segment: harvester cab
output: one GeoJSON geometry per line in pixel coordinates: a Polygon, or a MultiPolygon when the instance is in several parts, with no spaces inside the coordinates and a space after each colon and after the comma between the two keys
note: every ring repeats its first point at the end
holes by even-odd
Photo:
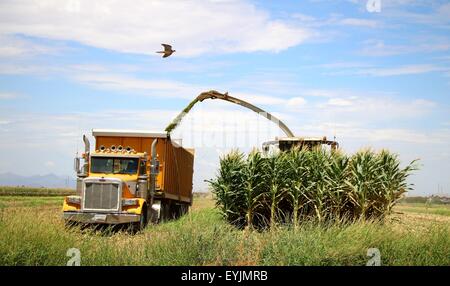
{"type": "Polygon", "coordinates": [[[325,137],[319,138],[321,137],[284,137],[280,138],[276,138],[275,140],[271,141],[264,142],[262,145],[262,149],[265,154],[275,151],[288,151],[294,148],[298,148],[302,150],[315,150],[328,147],[332,150],[336,150],[340,146],[337,142],[333,140],[329,140],[325,137]]]}

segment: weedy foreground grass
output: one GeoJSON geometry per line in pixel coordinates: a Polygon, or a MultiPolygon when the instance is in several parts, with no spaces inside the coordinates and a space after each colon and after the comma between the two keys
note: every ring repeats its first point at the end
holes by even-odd
{"type": "Polygon", "coordinates": [[[253,230],[239,230],[225,221],[218,210],[213,208],[214,202],[208,198],[197,198],[191,213],[178,220],[156,225],[149,225],[143,232],[133,235],[125,231],[96,231],[92,229],[66,228],[61,218],[61,201],[47,198],[34,197],[35,204],[24,203],[28,198],[18,197],[14,200],[5,200],[1,196],[0,201],[4,206],[0,211],[0,265],[65,265],[70,258],[66,256],[68,248],[78,248],[81,253],[81,265],[365,265],[369,258],[366,251],[370,248],[379,248],[381,255],[381,265],[450,265],[450,217],[428,214],[416,214],[412,212],[391,216],[383,223],[361,220],[351,224],[303,223],[296,229],[288,227],[276,227],[268,231],[260,232],[253,230]]]}
{"type": "Polygon", "coordinates": [[[0,186],[0,196],[66,196],[75,194],[75,190],[67,188],[47,188],[25,187],[3,186],[0,186]]]}
{"type": "Polygon", "coordinates": [[[398,211],[409,212],[428,214],[435,214],[445,216],[449,216],[450,218],[450,205],[436,204],[431,204],[423,203],[425,204],[417,203],[400,203],[396,208],[398,211]]]}

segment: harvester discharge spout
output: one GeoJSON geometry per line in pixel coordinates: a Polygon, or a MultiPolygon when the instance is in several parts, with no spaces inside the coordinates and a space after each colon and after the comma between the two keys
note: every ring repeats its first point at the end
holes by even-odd
{"type": "Polygon", "coordinates": [[[287,136],[282,138],[277,138],[273,141],[264,142],[262,147],[264,152],[268,152],[271,148],[271,146],[282,151],[287,151],[293,148],[308,149],[308,150],[320,148],[324,145],[330,146],[332,150],[336,150],[338,147],[338,143],[333,140],[327,140],[326,137],[296,137],[293,133],[285,124],[276,117],[262,109],[251,104],[245,101],[231,96],[227,93],[221,93],[214,90],[208,91],[200,94],[184,108],[180,114],[167,126],[165,130],[168,134],[176,128],[184,117],[193,107],[197,102],[201,102],[206,99],[218,99],[230,102],[247,108],[255,112],[276,124],[287,136]]]}
{"type": "Polygon", "coordinates": [[[219,92],[214,90],[209,90],[211,91],[204,92],[199,95],[184,108],[180,114],[166,127],[165,131],[169,133],[177,127],[183,118],[193,107],[197,102],[201,102],[206,99],[219,99],[233,103],[247,108],[255,112],[273,122],[279,126],[288,137],[294,137],[294,135],[290,129],[281,121],[276,117],[269,113],[243,100],[230,96],[227,92],[223,94],[219,92]]]}

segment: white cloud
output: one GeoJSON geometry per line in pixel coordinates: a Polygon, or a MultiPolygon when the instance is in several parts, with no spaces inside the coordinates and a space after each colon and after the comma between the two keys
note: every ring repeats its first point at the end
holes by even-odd
{"type": "Polygon", "coordinates": [[[131,73],[141,71],[144,69],[143,65],[117,64],[108,64],[104,63],[100,64],[92,62],[88,63],[84,63],[63,65],[49,61],[44,65],[35,61],[25,60],[14,58],[15,59],[0,61],[0,74],[13,75],[51,76],[61,76],[61,75],[73,78],[76,76],[89,77],[89,74],[95,75],[96,73],[104,75],[119,71],[123,74],[131,73]]]}
{"type": "Polygon", "coordinates": [[[296,13],[292,15],[292,19],[293,18],[299,21],[304,22],[314,22],[318,20],[315,17],[308,15],[300,13],[296,13]]]}
{"type": "MultiPolygon", "coordinates": [[[[427,0],[381,0],[382,2],[382,8],[385,7],[387,8],[401,6],[401,7],[410,6],[408,7],[415,6],[422,6],[427,4],[431,1],[427,0]]],[[[367,0],[346,0],[349,2],[356,4],[361,5],[364,7],[366,6],[367,0]]]]}
{"type": "Polygon", "coordinates": [[[344,69],[353,68],[357,68],[370,67],[371,65],[366,63],[358,62],[350,62],[352,61],[347,62],[341,61],[337,61],[339,62],[335,62],[317,65],[320,67],[330,69],[339,69],[346,68],[344,69]]]}
{"type": "Polygon", "coordinates": [[[76,82],[94,87],[94,88],[119,91],[125,91],[134,93],[138,93],[142,95],[161,97],[167,97],[184,98],[189,99],[203,91],[203,88],[189,84],[171,80],[136,78],[131,76],[119,74],[99,73],[84,73],[80,72],[73,75],[70,77],[76,82]]]}
{"type": "Polygon", "coordinates": [[[367,56],[387,56],[400,55],[412,53],[426,53],[447,51],[450,50],[450,43],[446,38],[445,40],[438,38],[439,39],[434,38],[432,39],[430,38],[419,41],[415,41],[411,42],[407,45],[387,45],[381,40],[368,40],[363,43],[364,46],[360,52],[360,54],[367,56]]]}
{"type": "Polygon", "coordinates": [[[33,41],[28,40],[18,37],[0,34],[0,57],[4,58],[34,56],[42,54],[46,54],[55,53],[60,51],[64,48],[62,46],[58,47],[54,46],[48,46],[34,43],[33,41]]]}
{"type": "MultiPolygon", "coordinates": [[[[385,129],[373,130],[365,133],[365,136],[362,138],[366,138],[371,141],[401,141],[415,143],[430,143],[433,139],[433,141],[437,139],[436,137],[431,137],[424,133],[420,133],[414,130],[400,129],[396,129],[390,128],[392,129],[385,129]]],[[[364,135],[364,133],[359,132],[359,136],[364,135]]]]}
{"type": "Polygon", "coordinates": [[[229,94],[234,97],[244,100],[252,104],[259,105],[281,105],[286,103],[286,100],[282,98],[278,97],[252,93],[236,92],[230,92],[229,94]]]}
{"type": "MultiPolygon", "coordinates": [[[[430,146],[436,144],[446,144],[450,138],[450,129],[445,129],[431,130],[427,131],[410,129],[411,128],[386,128],[369,126],[366,124],[362,124],[359,122],[348,122],[344,123],[341,121],[336,122],[332,121],[323,121],[316,124],[307,124],[299,126],[304,133],[311,134],[318,136],[325,134],[333,134],[346,142],[355,141],[364,145],[369,145],[375,142],[380,146],[380,143],[393,142],[400,142],[425,145],[426,146],[430,146]]],[[[357,148],[361,148],[363,146],[357,146],[357,148]]]]}
{"type": "Polygon", "coordinates": [[[435,72],[440,72],[444,75],[450,71],[450,68],[441,63],[442,64],[426,64],[404,65],[385,67],[355,62],[336,62],[336,63],[316,65],[331,71],[324,72],[325,75],[360,75],[376,77],[380,77],[397,76],[406,75],[421,74],[435,72]]]}
{"type": "Polygon", "coordinates": [[[355,72],[359,75],[364,75],[377,77],[396,76],[405,75],[420,74],[433,72],[444,71],[448,69],[436,65],[428,64],[421,64],[417,65],[406,65],[394,67],[380,68],[372,68],[360,69],[355,72]]]}
{"type": "MultiPolygon", "coordinates": [[[[100,89],[131,92],[146,96],[157,97],[165,97],[189,99],[191,100],[200,93],[212,89],[206,86],[200,86],[177,81],[154,79],[138,78],[128,75],[119,74],[103,73],[101,66],[94,65],[93,67],[86,67],[89,69],[95,69],[99,72],[76,72],[72,75],[69,75],[74,81],[100,89]]],[[[256,105],[284,105],[288,103],[289,99],[257,93],[242,92],[237,89],[233,89],[229,91],[230,96],[242,99],[256,105]]],[[[229,90],[221,90],[219,85],[218,92],[225,92],[229,90]]]]}
{"type": "Polygon", "coordinates": [[[55,166],[55,162],[51,161],[46,161],[44,165],[49,168],[51,168],[55,166]]]}
{"type": "MultiPolygon", "coordinates": [[[[199,85],[173,80],[168,80],[159,78],[137,77],[138,72],[142,72],[143,66],[125,65],[108,65],[95,63],[83,64],[84,63],[64,66],[47,66],[16,64],[0,64],[0,74],[28,74],[40,76],[46,75],[59,76],[63,76],[77,83],[98,89],[115,91],[134,94],[143,96],[161,98],[179,98],[192,100],[196,96],[202,92],[209,90],[213,88],[220,92],[228,92],[231,96],[239,98],[258,106],[262,105],[269,106],[289,107],[290,109],[294,105],[298,107],[305,103],[302,98],[295,95],[299,94],[298,86],[291,81],[279,81],[271,75],[267,77],[247,78],[242,81],[218,84],[213,87],[206,85],[199,85]],[[274,96],[266,94],[275,90],[283,96],[274,96]],[[118,69],[122,73],[115,73],[118,69]],[[250,82],[255,84],[245,84],[250,82]],[[254,90],[249,92],[244,90],[254,90]]],[[[315,90],[306,90],[304,96],[325,96],[337,91],[315,90]]],[[[9,98],[13,95],[8,94],[0,95],[0,98],[9,98]]],[[[224,106],[229,103],[220,102],[216,102],[224,106]]]]}
{"type": "Polygon", "coordinates": [[[345,18],[338,22],[342,25],[352,26],[361,27],[375,28],[380,26],[380,24],[376,21],[367,19],[351,18],[345,18]]]}
{"type": "Polygon", "coordinates": [[[370,97],[391,96],[394,94],[390,92],[385,92],[365,90],[345,89],[336,88],[332,89],[307,89],[301,90],[303,89],[297,88],[297,93],[303,96],[309,97],[328,98],[346,98],[353,99],[359,97],[370,97]]]}
{"type": "Polygon", "coordinates": [[[337,96],[341,93],[339,91],[333,90],[314,89],[310,89],[312,90],[307,90],[301,91],[301,94],[305,96],[322,97],[332,97],[337,96]]]}
{"type": "Polygon", "coordinates": [[[338,98],[331,98],[325,104],[319,103],[317,107],[323,109],[326,113],[331,114],[343,120],[352,119],[360,122],[367,121],[372,122],[381,120],[415,118],[427,114],[437,105],[431,101],[423,99],[417,99],[409,101],[400,100],[396,100],[387,97],[383,97],[351,96],[352,97],[338,98]]]}
{"type": "Polygon", "coordinates": [[[347,106],[351,106],[355,103],[354,102],[348,99],[338,98],[332,98],[327,101],[327,105],[344,107],[347,106]]]}
{"type": "Polygon", "coordinates": [[[342,136],[349,138],[364,140],[368,142],[378,141],[379,142],[393,141],[398,142],[403,142],[423,144],[426,143],[437,143],[437,137],[430,137],[428,134],[421,132],[420,133],[415,130],[404,129],[394,128],[387,128],[373,129],[355,128],[357,129],[349,130],[340,136],[342,136]]]}
{"type": "Polygon", "coordinates": [[[307,102],[303,97],[293,97],[287,101],[287,105],[288,109],[293,110],[297,110],[300,108],[305,106],[307,102]]]}
{"type": "Polygon", "coordinates": [[[409,4],[414,4],[422,6],[422,9],[418,9],[414,10],[410,9],[403,9],[411,7],[408,5],[399,5],[395,8],[404,8],[402,9],[386,9],[382,15],[388,18],[400,19],[404,22],[407,22],[415,24],[429,25],[434,27],[445,28],[449,28],[450,20],[450,3],[444,3],[436,1],[434,3],[430,4],[431,1],[426,0],[424,1],[415,1],[411,0],[409,4]]]}
{"type": "Polygon", "coordinates": [[[0,92],[0,100],[7,99],[14,99],[18,97],[20,95],[15,94],[17,93],[4,92],[0,92]]]}
{"type": "Polygon", "coordinates": [[[311,36],[311,32],[303,27],[279,20],[273,20],[267,12],[256,7],[249,2],[209,1],[137,1],[132,4],[127,2],[99,0],[94,2],[85,0],[62,1],[58,0],[40,1],[0,1],[0,33],[4,35],[21,34],[59,40],[72,40],[87,45],[122,52],[156,55],[155,51],[159,49],[162,42],[172,43],[180,56],[191,56],[206,53],[220,53],[266,51],[277,52],[302,43],[311,36]]]}

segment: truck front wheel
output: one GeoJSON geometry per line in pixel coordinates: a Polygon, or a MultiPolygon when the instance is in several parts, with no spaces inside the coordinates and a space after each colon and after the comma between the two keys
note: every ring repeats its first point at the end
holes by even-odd
{"type": "Polygon", "coordinates": [[[144,205],[141,212],[139,222],[134,223],[133,226],[133,232],[136,233],[140,231],[144,230],[147,224],[147,207],[148,206],[144,205]]]}

